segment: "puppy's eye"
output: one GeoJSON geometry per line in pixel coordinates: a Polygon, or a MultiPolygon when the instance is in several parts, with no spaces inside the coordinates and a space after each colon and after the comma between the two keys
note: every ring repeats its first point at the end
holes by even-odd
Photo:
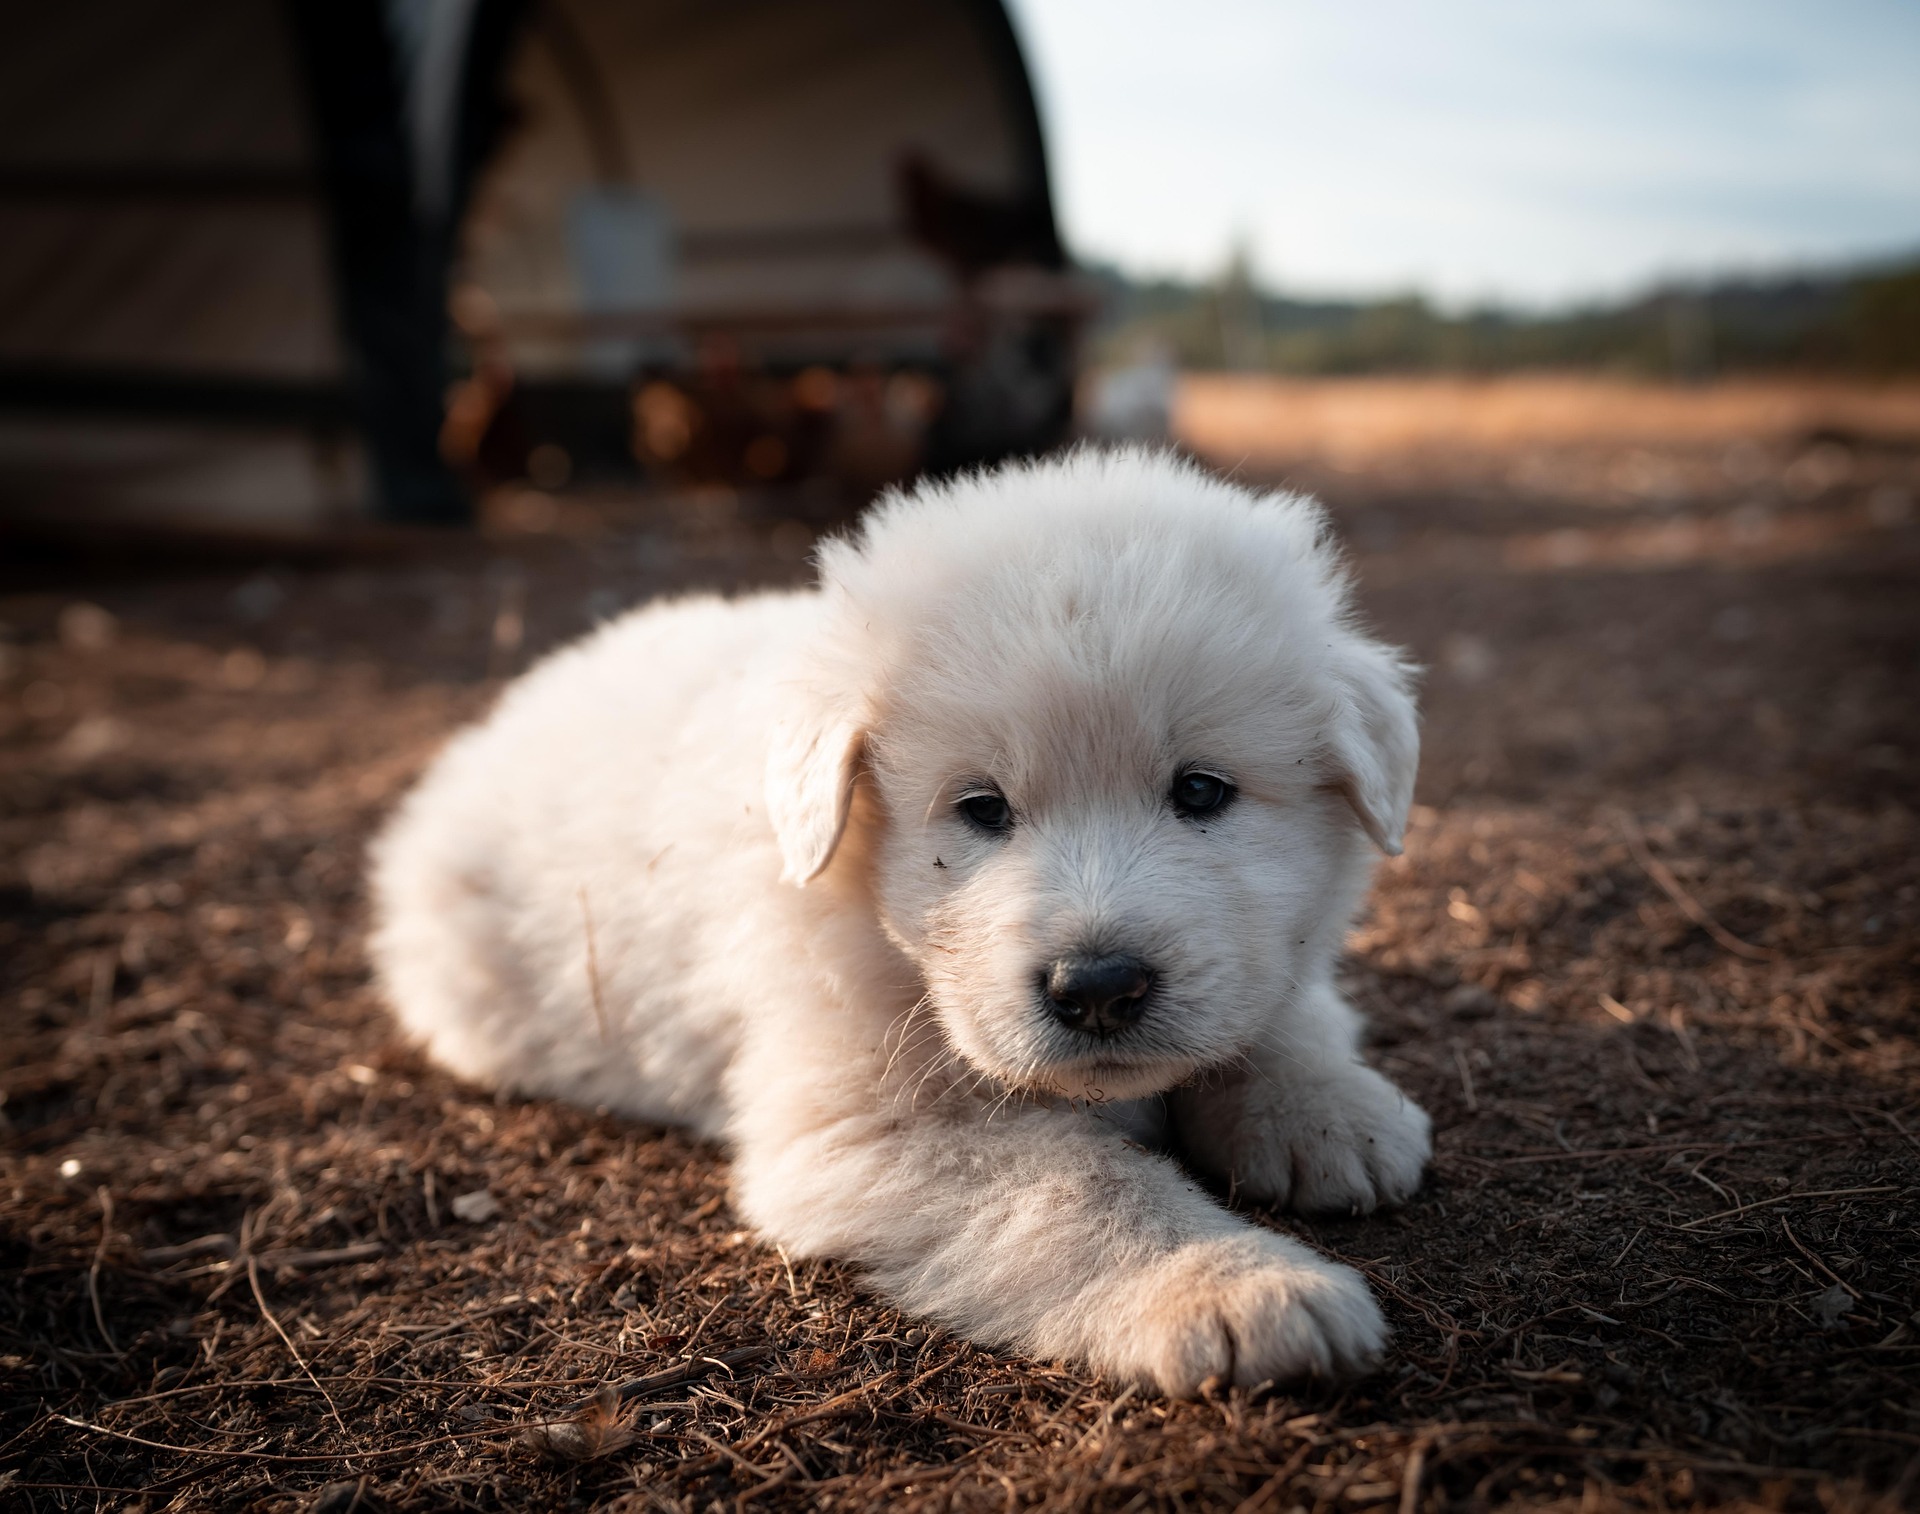
{"type": "Polygon", "coordinates": [[[1228,781],[1214,774],[1198,771],[1189,771],[1178,776],[1174,781],[1169,794],[1170,801],[1181,815],[1189,817],[1204,817],[1220,811],[1234,798],[1236,791],[1228,781]]]}
{"type": "Polygon", "coordinates": [[[956,807],[968,823],[978,829],[993,834],[1004,834],[1012,828],[1013,818],[1010,806],[1001,794],[991,791],[979,791],[965,796],[959,800],[956,807]]]}

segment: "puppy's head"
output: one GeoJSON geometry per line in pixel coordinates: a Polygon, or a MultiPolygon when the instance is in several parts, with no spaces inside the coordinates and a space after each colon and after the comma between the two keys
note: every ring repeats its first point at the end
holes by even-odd
{"type": "Polygon", "coordinates": [[[1244,1051],[1301,983],[1325,970],[1364,884],[1370,843],[1397,852],[1418,754],[1408,667],[1349,623],[1348,587],[1315,505],[1289,496],[1256,496],[1163,455],[1085,452],[889,498],[856,535],[823,553],[823,627],[771,755],[768,799],[791,881],[803,884],[829,866],[851,813],[870,815],[869,884],[887,931],[917,965],[949,1041],[971,1064],[1007,1083],[1081,1096],[1138,1097],[1244,1051]]]}

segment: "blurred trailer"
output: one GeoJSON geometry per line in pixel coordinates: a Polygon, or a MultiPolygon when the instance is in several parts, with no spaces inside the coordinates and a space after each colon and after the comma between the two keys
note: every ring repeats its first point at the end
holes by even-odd
{"type": "Polygon", "coordinates": [[[173,521],[253,531],[308,530],[374,515],[396,522],[463,522],[476,491],[506,479],[874,484],[1049,447],[1070,425],[1078,330],[1088,308],[1055,229],[1041,130],[1016,38],[998,0],[194,0],[72,0],[59,7],[14,8],[0,59],[0,515],[85,528],[173,521]]]}

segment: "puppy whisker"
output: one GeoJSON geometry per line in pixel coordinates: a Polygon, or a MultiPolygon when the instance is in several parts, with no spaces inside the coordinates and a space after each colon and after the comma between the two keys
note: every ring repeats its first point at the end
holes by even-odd
{"type": "Polygon", "coordinates": [[[920,1033],[914,1029],[913,1022],[923,1010],[932,1008],[931,994],[923,994],[891,1023],[882,1043],[892,1042],[892,1048],[882,1069],[881,1076],[883,1082],[890,1080],[898,1062],[909,1046],[917,1043],[920,1033]]]}

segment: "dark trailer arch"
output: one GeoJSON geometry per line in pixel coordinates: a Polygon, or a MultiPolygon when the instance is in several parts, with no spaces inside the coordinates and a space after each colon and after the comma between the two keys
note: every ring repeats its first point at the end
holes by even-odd
{"type": "Polygon", "coordinates": [[[0,509],[89,520],[185,513],[244,526],[309,524],[363,508],[400,520],[464,519],[470,484],[513,475],[535,451],[585,469],[773,479],[836,472],[865,482],[1048,446],[1069,424],[1080,301],[1055,229],[1040,125],[1015,36],[997,0],[195,0],[74,0],[19,15],[0,70],[0,509]]]}

